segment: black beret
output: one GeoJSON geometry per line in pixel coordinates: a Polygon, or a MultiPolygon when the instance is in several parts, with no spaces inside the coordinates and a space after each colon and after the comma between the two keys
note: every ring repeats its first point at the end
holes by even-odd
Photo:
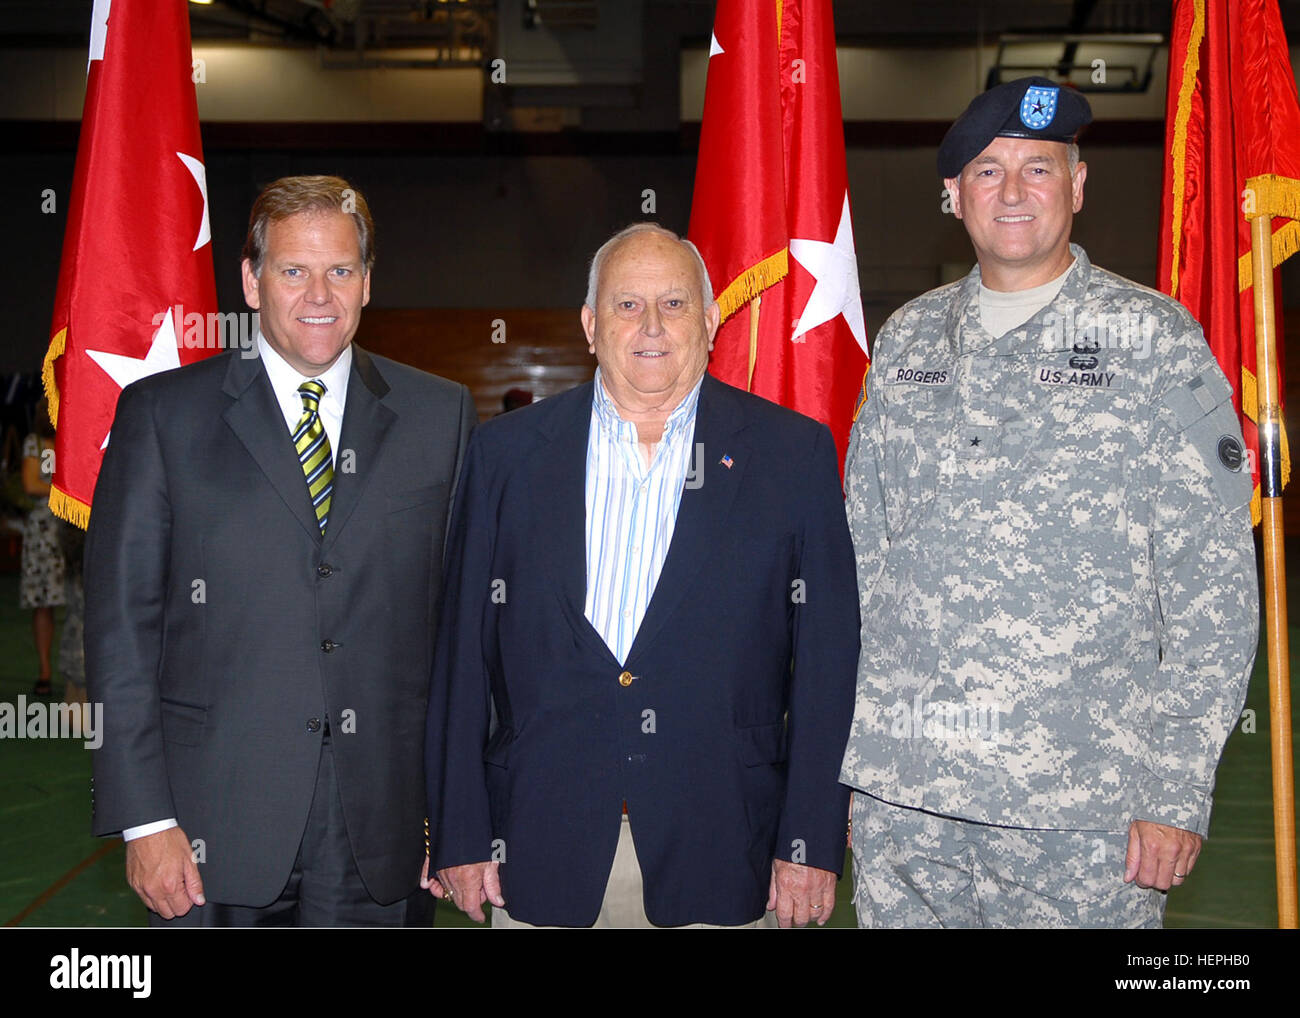
{"type": "Polygon", "coordinates": [[[995,137],[1036,138],[1048,141],[1067,143],[1074,141],[1079,130],[1093,119],[1091,109],[1085,97],[1073,88],[1060,85],[1044,77],[1026,77],[998,85],[977,96],[946,133],[938,152],[938,168],[941,178],[957,178],[967,163],[985,149],[995,137]]]}

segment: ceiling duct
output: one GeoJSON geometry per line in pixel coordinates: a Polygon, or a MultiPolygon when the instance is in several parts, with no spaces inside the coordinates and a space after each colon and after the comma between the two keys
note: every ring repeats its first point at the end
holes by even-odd
{"type": "Polygon", "coordinates": [[[546,131],[581,126],[584,109],[634,110],[638,107],[644,71],[644,0],[500,0],[498,7],[497,59],[489,61],[484,104],[485,123],[493,130],[546,131]]]}
{"type": "Polygon", "coordinates": [[[340,10],[343,0],[333,0],[331,10],[338,17],[347,16],[352,45],[350,54],[341,47],[321,54],[321,68],[327,70],[353,70],[363,68],[483,68],[495,48],[496,0],[346,0],[347,5],[340,10]]]}
{"type": "Polygon", "coordinates": [[[580,29],[594,29],[599,25],[600,15],[598,0],[524,0],[524,26],[531,29],[545,28],[553,30],[580,29]]]}
{"type": "Polygon", "coordinates": [[[1160,33],[1035,34],[1004,34],[999,37],[996,59],[988,74],[986,89],[1003,82],[1030,75],[1040,75],[1064,83],[1069,83],[1083,93],[1146,93],[1151,85],[1156,58],[1166,39],[1160,33]]]}
{"type": "Polygon", "coordinates": [[[640,82],[643,60],[643,0],[625,0],[579,3],[572,0],[500,0],[498,7],[498,56],[505,61],[505,80],[511,87],[583,87],[595,85],[633,85],[640,82]]]}

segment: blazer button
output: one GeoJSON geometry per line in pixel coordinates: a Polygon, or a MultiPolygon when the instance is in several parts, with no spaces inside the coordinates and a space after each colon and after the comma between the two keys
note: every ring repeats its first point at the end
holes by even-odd
{"type": "Polygon", "coordinates": [[[326,639],[321,642],[321,650],[326,653],[331,653],[334,649],[340,645],[329,639],[326,639]]]}
{"type": "Polygon", "coordinates": [[[306,726],[308,732],[315,733],[319,732],[321,728],[321,722],[319,718],[312,717],[308,720],[306,726]]]}
{"type": "Polygon", "coordinates": [[[331,577],[333,570],[332,566],[327,563],[322,563],[317,567],[316,571],[319,577],[324,578],[331,577]]]}
{"type": "Polygon", "coordinates": [[[620,675],[618,678],[619,684],[624,687],[630,686],[635,677],[629,672],[625,670],[620,675]]]}

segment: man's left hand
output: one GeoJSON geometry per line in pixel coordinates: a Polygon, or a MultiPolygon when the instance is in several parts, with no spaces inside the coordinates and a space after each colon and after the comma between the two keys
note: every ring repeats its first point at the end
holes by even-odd
{"type": "Polygon", "coordinates": [[[429,875],[429,869],[430,861],[428,856],[426,855],[421,869],[419,886],[423,889],[428,890],[434,899],[440,899],[444,898],[444,891],[441,884],[434,878],[429,875]]]}
{"type": "Polygon", "coordinates": [[[828,921],[834,909],[837,877],[836,873],[775,858],[773,863],[767,911],[775,911],[780,928],[803,927],[812,919],[819,927],[828,921]]]}
{"type": "Polygon", "coordinates": [[[1130,825],[1124,879],[1125,883],[1135,881],[1142,887],[1154,887],[1163,891],[1181,885],[1194,866],[1202,846],[1202,837],[1186,830],[1149,821],[1135,820],[1130,825]]]}

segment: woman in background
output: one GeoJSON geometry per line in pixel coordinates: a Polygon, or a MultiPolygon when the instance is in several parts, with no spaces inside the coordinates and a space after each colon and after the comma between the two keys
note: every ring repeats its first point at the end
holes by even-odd
{"type": "Polygon", "coordinates": [[[24,524],[21,557],[20,607],[33,612],[33,634],[39,661],[39,674],[33,689],[34,696],[49,696],[51,692],[51,653],[54,631],[54,608],[65,604],[64,560],[58,537],[58,522],[49,509],[50,484],[54,470],[54,430],[49,418],[47,401],[43,396],[37,406],[33,433],[27,436],[23,444],[22,477],[24,489],[37,505],[28,514],[24,524]]]}

